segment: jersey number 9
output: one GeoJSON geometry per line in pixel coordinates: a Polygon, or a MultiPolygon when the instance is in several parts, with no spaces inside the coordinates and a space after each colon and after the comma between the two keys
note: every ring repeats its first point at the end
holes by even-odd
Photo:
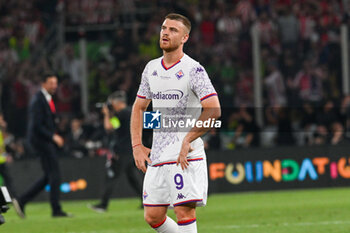
{"type": "Polygon", "coordinates": [[[178,190],[182,189],[184,185],[183,180],[183,178],[181,174],[176,174],[174,177],[174,181],[176,185],[176,187],[178,190]]]}

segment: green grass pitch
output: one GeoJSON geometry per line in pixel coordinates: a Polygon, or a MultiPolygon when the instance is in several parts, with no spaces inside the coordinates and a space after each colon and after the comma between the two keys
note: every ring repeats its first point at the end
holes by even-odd
{"type": "MultiPolygon", "coordinates": [[[[263,192],[211,195],[208,200],[208,205],[203,208],[198,208],[197,214],[198,232],[203,233],[299,233],[331,233],[350,232],[350,188],[333,188],[327,189],[263,192]]],[[[5,215],[6,223],[0,227],[0,232],[13,233],[112,233],[150,233],[154,232],[143,220],[143,211],[138,208],[140,199],[116,199],[112,201],[108,212],[103,214],[96,213],[86,207],[88,203],[93,203],[97,201],[69,201],[63,202],[63,206],[66,211],[75,214],[74,218],[54,219],[50,217],[49,203],[30,203],[26,208],[27,218],[23,220],[18,218],[12,207],[5,215]]],[[[175,217],[171,209],[169,216],[175,217]]]]}

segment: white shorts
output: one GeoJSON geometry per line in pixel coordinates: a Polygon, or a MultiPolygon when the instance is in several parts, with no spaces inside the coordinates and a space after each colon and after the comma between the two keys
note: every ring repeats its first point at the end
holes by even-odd
{"type": "Polygon", "coordinates": [[[205,158],[200,160],[196,159],[189,161],[189,165],[186,170],[182,170],[180,165],[173,164],[166,164],[156,167],[148,166],[143,185],[143,202],[144,206],[167,206],[172,207],[192,202],[196,202],[197,206],[202,206],[206,205],[208,189],[208,185],[207,166],[205,158]]]}

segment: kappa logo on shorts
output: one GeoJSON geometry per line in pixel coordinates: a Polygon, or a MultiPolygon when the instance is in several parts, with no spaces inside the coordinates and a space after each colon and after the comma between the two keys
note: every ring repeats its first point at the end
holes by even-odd
{"type": "Polygon", "coordinates": [[[177,197],[177,200],[180,200],[186,198],[186,196],[185,196],[181,193],[179,193],[177,197]]]}
{"type": "Polygon", "coordinates": [[[143,198],[145,201],[148,196],[147,192],[145,190],[143,193],[143,198]]]}

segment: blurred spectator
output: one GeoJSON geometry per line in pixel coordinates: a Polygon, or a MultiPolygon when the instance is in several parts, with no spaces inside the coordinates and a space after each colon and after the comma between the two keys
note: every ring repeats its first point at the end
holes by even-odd
{"type": "Polygon", "coordinates": [[[299,96],[300,100],[304,101],[319,102],[322,98],[322,75],[315,75],[314,69],[311,62],[312,61],[306,60],[303,65],[303,69],[299,71],[294,79],[295,80],[289,80],[289,86],[295,91],[299,93],[299,96]]]}
{"type": "Polygon", "coordinates": [[[292,12],[290,8],[286,7],[282,12],[280,17],[278,19],[278,23],[280,31],[281,39],[282,44],[283,48],[287,48],[294,49],[297,47],[298,38],[299,34],[299,26],[298,21],[296,17],[292,12]]]}
{"type": "Polygon", "coordinates": [[[276,141],[277,145],[294,145],[295,141],[293,134],[292,124],[290,110],[286,107],[280,107],[278,113],[277,136],[276,141]]]}
{"type": "Polygon", "coordinates": [[[61,115],[58,122],[56,132],[64,138],[66,137],[69,131],[70,124],[70,120],[69,116],[65,115],[61,115]]]}
{"type": "MultiPolygon", "coordinates": [[[[220,80],[213,79],[215,80],[215,82],[214,86],[217,87],[221,87],[221,91],[220,88],[215,88],[220,90],[220,98],[223,106],[232,106],[232,100],[233,102],[232,96],[234,95],[235,91],[234,87],[236,82],[237,72],[237,68],[235,64],[230,60],[226,60],[221,65],[217,67],[219,73],[217,74],[220,78],[220,80]]],[[[218,76],[214,75],[210,77],[216,77],[218,76]]]]}
{"type": "Polygon", "coordinates": [[[76,1],[65,1],[67,10],[67,18],[68,24],[72,25],[85,24],[104,24],[113,22],[113,11],[116,6],[113,0],[104,0],[100,1],[96,0],[78,0],[76,1]]]}
{"type": "Polygon", "coordinates": [[[238,80],[236,84],[236,89],[235,94],[236,92],[235,101],[235,105],[238,106],[240,105],[253,106],[253,80],[252,73],[248,71],[242,70],[238,72],[238,80]]]}
{"type": "Polygon", "coordinates": [[[127,59],[128,55],[133,48],[132,45],[132,41],[130,40],[130,36],[127,31],[120,28],[116,31],[112,46],[111,47],[111,52],[116,62],[120,62],[127,59]]]}
{"type": "Polygon", "coordinates": [[[312,10],[310,5],[306,5],[300,8],[298,19],[299,19],[299,24],[300,38],[302,41],[302,51],[305,55],[306,54],[310,48],[311,45],[310,45],[312,37],[315,36],[315,30],[316,24],[315,19],[311,13],[312,10]]]}
{"type": "Polygon", "coordinates": [[[326,101],[323,107],[321,112],[316,116],[317,127],[315,139],[315,143],[318,144],[323,144],[330,143],[333,145],[335,145],[339,143],[343,140],[343,131],[344,131],[343,127],[341,123],[341,120],[334,107],[334,105],[333,101],[329,100],[327,101],[326,101]]]}
{"type": "Polygon", "coordinates": [[[29,16],[28,17],[28,21],[26,25],[24,25],[24,29],[25,33],[28,37],[30,44],[35,45],[38,41],[39,37],[42,36],[45,30],[43,23],[41,22],[39,16],[38,18],[38,14],[33,14],[29,16]]]}
{"type": "Polygon", "coordinates": [[[10,61],[17,63],[19,59],[18,55],[15,50],[7,46],[7,44],[5,40],[0,40],[0,64],[5,64],[9,62],[10,61]]]}
{"type": "Polygon", "coordinates": [[[108,66],[107,62],[104,60],[99,63],[100,64],[94,64],[98,66],[89,74],[88,87],[89,85],[89,93],[91,93],[89,102],[91,103],[104,102],[107,98],[110,93],[111,93],[111,89],[108,82],[111,81],[110,76],[110,74],[108,70],[108,66]]]}
{"type": "Polygon", "coordinates": [[[261,45],[263,46],[266,45],[272,45],[274,32],[275,32],[276,28],[272,21],[271,21],[267,12],[266,11],[262,11],[260,15],[258,20],[255,24],[259,33],[261,45]]]}
{"type": "Polygon", "coordinates": [[[127,23],[131,23],[134,21],[135,13],[136,9],[135,2],[134,0],[119,0],[117,1],[120,8],[124,10],[121,11],[121,18],[122,22],[127,23]]]}
{"type": "Polygon", "coordinates": [[[24,137],[26,133],[26,129],[28,101],[29,98],[27,90],[26,80],[23,71],[21,71],[15,79],[15,80],[12,87],[12,100],[13,102],[11,107],[12,111],[12,115],[9,127],[12,131],[16,137],[24,137]]]}
{"type": "Polygon", "coordinates": [[[283,51],[285,52],[282,54],[281,65],[281,72],[287,80],[291,80],[294,78],[298,71],[299,66],[299,62],[293,54],[291,50],[288,49],[283,51]]]}
{"type": "Polygon", "coordinates": [[[72,113],[73,112],[72,103],[74,97],[74,93],[72,85],[70,82],[70,78],[68,75],[64,75],[61,80],[60,85],[58,86],[56,94],[57,98],[56,104],[58,112],[61,114],[65,114],[67,115],[72,113]]]}
{"type": "Polygon", "coordinates": [[[68,74],[71,79],[73,85],[78,86],[80,85],[82,74],[82,67],[80,59],[78,59],[75,55],[74,49],[71,45],[67,45],[64,50],[64,53],[60,59],[61,61],[61,65],[62,71],[66,74],[68,74]]]}
{"type": "Polygon", "coordinates": [[[224,15],[219,18],[217,22],[216,27],[218,31],[220,34],[220,40],[223,40],[232,39],[232,37],[237,38],[242,28],[242,26],[241,22],[237,16],[235,10],[231,9],[233,10],[229,10],[229,12],[224,12],[224,15]]]}
{"type": "Polygon", "coordinates": [[[255,10],[257,15],[259,16],[264,12],[268,13],[269,15],[271,14],[270,10],[271,10],[269,1],[263,0],[257,0],[255,4],[255,10]]]}
{"type": "Polygon", "coordinates": [[[298,72],[294,79],[289,83],[290,87],[299,93],[299,97],[303,100],[308,100],[310,93],[311,85],[310,87],[311,80],[312,66],[311,62],[306,60],[303,65],[303,69],[298,72]]]}
{"type": "Polygon", "coordinates": [[[279,114],[278,116],[280,107],[276,105],[272,105],[274,106],[269,106],[265,108],[265,116],[266,122],[263,129],[262,128],[261,141],[261,145],[265,147],[270,147],[276,145],[276,140],[278,128],[279,114]]]}
{"type": "Polygon", "coordinates": [[[88,136],[84,129],[82,125],[82,119],[77,117],[76,117],[71,120],[70,127],[70,129],[65,138],[66,143],[65,148],[66,152],[77,158],[81,158],[88,155],[88,151],[85,145],[86,145],[87,137],[88,136]]]}
{"type": "Polygon", "coordinates": [[[258,146],[259,144],[259,129],[254,120],[252,111],[249,111],[246,106],[241,106],[239,112],[239,118],[240,118],[238,126],[235,132],[234,137],[232,140],[235,144],[236,146],[241,147],[258,146]]]}
{"type": "Polygon", "coordinates": [[[251,3],[251,1],[247,0],[240,0],[237,5],[236,8],[236,12],[239,17],[240,17],[242,24],[246,27],[252,21],[256,18],[256,16],[255,12],[251,3]]]}
{"type": "Polygon", "coordinates": [[[314,144],[314,136],[316,129],[316,112],[314,108],[310,103],[306,102],[303,104],[302,111],[302,118],[300,124],[300,128],[302,135],[302,140],[304,140],[299,143],[303,145],[305,144],[310,145],[314,144]]]}
{"type": "Polygon", "coordinates": [[[215,42],[215,32],[216,30],[214,22],[212,18],[212,14],[208,11],[210,10],[204,10],[203,15],[203,19],[200,25],[200,28],[202,36],[202,40],[205,46],[212,46],[215,42]]]}
{"type": "Polygon", "coordinates": [[[203,139],[205,144],[204,145],[206,150],[220,150],[221,148],[221,142],[220,135],[217,130],[216,128],[213,128],[205,135],[203,139]]]}
{"type": "Polygon", "coordinates": [[[345,133],[344,137],[348,139],[350,139],[350,95],[348,95],[344,97],[341,104],[340,115],[341,113],[342,120],[345,124],[345,125],[344,129],[345,133]]]}
{"type": "Polygon", "coordinates": [[[268,106],[274,107],[276,106],[280,106],[282,107],[287,105],[286,90],[284,82],[282,75],[277,66],[277,65],[276,61],[270,61],[268,64],[268,69],[269,75],[265,78],[264,82],[267,92],[269,103],[268,101],[268,106]]]}
{"type": "Polygon", "coordinates": [[[153,59],[160,56],[161,54],[159,46],[159,37],[158,33],[154,32],[152,28],[150,27],[148,27],[148,29],[144,36],[143,40],[139,43],[139,54],[144,57],[147,58],[153,59]]]}

